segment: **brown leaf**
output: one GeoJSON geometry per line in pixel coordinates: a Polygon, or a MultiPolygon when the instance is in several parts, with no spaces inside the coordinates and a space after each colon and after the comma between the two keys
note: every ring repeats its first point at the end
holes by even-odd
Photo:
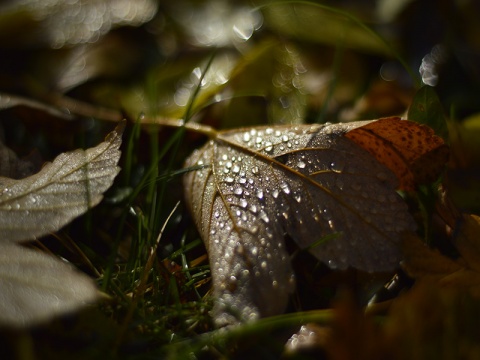
{"type": "Polygon", "coordinates": [[[433,249],[429,247],[417,236],[413,234],[405,234],[402,245],[404,256],[404,261],[402,262],[402,266],[407,273],[409,275],[415,278],[432,277],[439,279],[462,269],[461,265],[455,261],[441,254],[437,249],[433,249]]]}
{"type": "Polygon", "coordinates": [[[214,294],[217,299],[215,310],[217,324],[221,325],[250,320],[279,313],[284,310],[294,285],[289,256],[285,249],[284,237],[287,233],[302,249],[308,248],[319,259],[333,268],[344,269],[349,266],[368,271],[381,271],[395,269],[400,259],[399,242],[401,232],[414,230],[415,225],[402,198],[395,192],[399,185],[393,173],[370,154],[344,136],[348,130],[365,126],[369,121],[345,124],[261,127],[219,132],[202,148],[194,152],[185,164],[198,170],[188,172],[185,177],[186,198],[197,226],[209,252],[213,283],[214,294]]]}
{"type": "Polygon", "coordinates": [[[416,189],[417,185],[429,183],[437,179],[445,165],[449,155],[449,148],[444,143],[442,139],[434,134],[433,130],[424,125],[394,117],[377,120],[352,130],[344,135],[372,154],[378,161],[386,166],[395,173],[400,182],[399,189],[412,191],[416,189]]]}
{"type": "Polygon", "coordinates": [[[455,238],[454,243],[461,256],[455,260],[449,258],[435,249],[431,249],[423,243],[421,239],[414,235],[406,235],[403,244],[405,260],[402,264],[406,272],[411,276],[417,279],[429,279],[437,281],[441,285],[445,286],[468,289],[473,296],[480,296],[480,246],[479,217],[472,215],[464,215],[458,233],[455,238]]]}

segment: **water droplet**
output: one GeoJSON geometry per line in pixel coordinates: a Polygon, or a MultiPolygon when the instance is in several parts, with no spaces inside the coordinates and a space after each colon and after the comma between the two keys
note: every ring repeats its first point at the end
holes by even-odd
{"type": "Polygon", "coordinates": [[[337,263],[333,260],[328,260],[328,262],[327,262],[329,267],[332,269],[338,268],[336,267],[338,266],[337,263]]]}
{"type": "Polygon", "coordinates": [[[297,167],[301,169],[302,169],[306,167],[306,163],[304,161],[300,161],[297,163],[297,167]]]}
{"type": "Polygon", "coordinates": [[[246,208],[248,205],[248,203],[246,199],[242,198],[241,200],[240,198],[240,205],[242,208],[246,208]]]}
{"type": "Polygon", "coordinates": [[[232,183],[234,182],[234,178],[230,177],[226,177],[225,180],[226,183],[232,183]]]}
{"type": "Polygon", "coordinates": [[[272,191],[272,195],[274,198],[278,198],[279,192],[277,189],[275,189],[272,191]]]}
{"type": "Polygon", "coordinates": [[[288,142],[289,140],[289,139],[288,135],[283,135],[282,138],[283,143],[284,142],[288,142]]]}
{"type": "Polygon", "coordinates": [[[246,132],[243,135],[243,141],[245,142],[249,142],[251,140],[251,136],[250,133],[246,132]]]}
{"type": "Polygon", "coordinates": [[[342,172],[345,166],[346,165],[342,162],[340,162],[332,161],[329,165],[329,169],[332,171],[339,173],[342,172]]]}
{"type": "Polygon", "coordinates": [[[244,177],[242,177],[239,179],[239,183],[241,184],[245,184],[247,181],[248,180],[244,177]]]}
{"type": "Polygon", "coordinates": [[[243,189],[239,187],[240,188],[235,188],[234,193],[236,195],[242,195],[243,191],[243,189]]]}
{"type": "Polygon", "coordinates": [[[271,152],[273,149],[273,144],[270,142],[266,142],[265,145],[265,151],[267,152],[271,152]]]}
{"type": "Polygon", "coordinates": [[[261,263],[261,267],[264,269],[268,268],[267,267],[267,262],[266,261],[262,261],[261,263]]]}
{"type": "Polygon", "coordinates": [[[220,214],[217,210],[214,214],[215,219],[216,218],[219,218],[220,216],[220,214]]]}
{"type": "Polygon", "coordinates": [[[258,190],[256,194],[257,198],[261,199],[259,200],[263,199],[264,195],[264,194],[263,190],[259,189],[261,190],[258,190]]]}
{"type": "Polygon", "coordinates": [[[261,210],[259,214],[260,219],[262,219],[265,223],[269,223],[270,220],[269,219],[266,213],[264,212],[266,211],[261,210]]]}
{"type": "Polygon", "coordinates": [[[333,220],[329,220],[328,223],[330,228],[332,229],[336,228],[334,226],[333,220]]]}
{"type": "Polygon", "coordinates": [[[257,206],[255,205],[253,205],[250,207],[250,211],[255,214],[256,212],[257,214],[257,206]]]}
{"type": "Polygon", "coordinates": [[[261,144],[263,142],[263,138],[259,136],[257,138],[256,136],[255,143],[257,144],[261,144]]]}
{"type": "Polygon", "coordinates": [[[233,165],[231,161],[229,161],[225,164],[226,168],[230,168],[228,169],[232,168],[233,165]]]}
{"type": "Polygon", "coordinates": [[[289,194],[290,193],[290,189],[287,183],[284,182],[280,184],[280,187],[285,194],[289,194]]]}
{"type": "Polygon", "coordinates": [[[225,154],[223,154],[221,158],[223,158],[221,159],[225,161],[228,160],[228,156],[225,154]]]}
{"type": "Polygon", "coordinates": [[[295,200],[299,203],[301,203],[302,197],[300,195],[296,195],[295,198],[295,200]]]}
{"type": "Polygon", "coordinates": [[[240,169],[241,168],[237,165],[234,165],[232,169],[233,173],[239,173],[240,169]]]}
{"type": "Polygon", "coordinates": [[[258,166],[254,166],[251,170],[252,173],[254,174],[258,174],[259,170],[258,166]]]}

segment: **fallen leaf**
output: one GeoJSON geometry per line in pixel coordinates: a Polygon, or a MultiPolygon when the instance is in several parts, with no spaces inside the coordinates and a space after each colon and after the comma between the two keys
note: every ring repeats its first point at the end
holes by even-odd
{"type": "Polygon", "coordinates": [[[0,247],[0,325],[14,327],[20,327],[31,326],[50,319],[55,316],[62,315],[77,310],[98,299],[99,293],[93,281],[87,276],[77,271],[72,267],[52,256],[14,244],[2,243],[0,247]]]}
{"type": "MultiPolygon", "coordinates": [[[[196,224],[208,250],[211,267],[214,294],[217,300],[214,311],[217,324],[222,325],[245,321],[283,312],[294,285],[294,279],[284,241],[286,233],[303,249],[307,248],[319,259],[332,268],[345,269],[349,266],[368,271],[382,271],[394,269],[400,259],[399,243],[401,233],[414,230],[415,225],[402,198],[396,192],[398,182],[394,174],[373,156],[350,139],[363,140],[363,131],[368,134],[365,144],[373,134],[381,143],[393,145],[398,134],[413,137],[404,143],[426,156],[430,148],[423,136],[432,137],[431,132],[423,126],[411,122],[394,119],[384,119],[374,122],[360,122],[345,124],[261,127],[219,132],[203,148],[196,150],[186,162],[186,167],[201,169],[188,172],[185,177],[186,198],[196,224]],[[358,130],[355,136],[348,136],[354,129],[358,130]]],[[[419,158],[409,150],[409,162],[399,164],[408,170],[407,165],[419,158]]],[[[398,151],[391,150],[394,160],[382,157],[391,166],[398,157],[398,151]]],[[[384,150],[384,144],[366,150],[384,150]]]]}
{"type": "Polygon", "coordinates": [[[388,316],[383,323],[385,343],[388,353],[381,359],[474,359],[479,358],[480,350],[478,343],[478,333],[480,313],[479,301],[468,294],[455,288],[442,286],[425,279],[416,282],[413,288],[399,296],[391,305],[388,316]]]}
{"type": "Polygon", "coordinates": [[[406,235],[403,244],[404,254],[405,258],[402,265],[407,274],[416,279],[428,279],[433,280],[441,285],[445,286],[468,289],[470,293],[476,297],[480,297],[480,217],[473,215],[463,215],[454,237],[453,242],[460,255],[457,259],[452,259],[442,254],[438,250],[428,247],[418,236],[412,235],[406,235]]]}
{"type": "Polygon", "coordinates": [[[77,150],[59,155],[52,163],[48,163],[36,174],[20,180],[0,177],[0,241],[20,241],[33,239],[57,230],[101,201],[103,194],[111,185],[119,170],[117,164],[120,157],[119,147],[121,143],[121,137],[125,124],[121,123],[114,131],[107,136],[106,140],[97,146],[86,150],[77,150]]]}
{"type": "Polygon", "coordinates": [[[410,121],[406,121],[393,117],[378,120],[352,130],[344,135],[368,151],[380,162],[394,172],[400,182],[399,189],[412,191],[416,189],[417,185],[430,183],[436,180],[442,171],[449,156],[449,149],[440,137],[436,136],[431,128],[410,121]]]}
{"type": "Polygon", "coordinates": [[[462,265],[451,259],[441,254],[439,250],[429,247],[423,242],[421,238],[413,234],[406,234],[402,244],[404,256],[404,260],[402,262],[402,266],[408,275],[414,278],[418,278],[429,277],[438,280],[450,274],[462,269],[462,265]]]}

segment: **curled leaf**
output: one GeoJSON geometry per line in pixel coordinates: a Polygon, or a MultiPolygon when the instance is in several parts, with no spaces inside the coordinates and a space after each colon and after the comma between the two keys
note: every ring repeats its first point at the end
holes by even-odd
{"type": "Polygon", "coordinates": [[[51,163],[46,164],[41,171],[36,174],[20,180],[0,177],[0,240],[4,242],[29,240],[57,230],[101,201],[103,194],[111,185],[119,170],[117,164],[120,157],[120,151],[121,137],[125,124],[123,123],[107,136],[106,140],[97,146],[86,150],[77,150],[61,154],[51,163]]]}
{"type": "Polygon", "coordinates": [[[69,265],[39,251],[31,250],[15,244],[2,243],[0,247],[0,325],[18,327],[31,326],[50,319],[56,316],[68,313],[77,310],[98,299],[99,294],[93,281],[88,277],[75,270],[69,265]]]}
{"type": "MultiPolygon", "coordinates": [[[[293,276],[283,237],[286,233],[302,248],[308,248],[314,255],[332,268],[345,269],[349,266],[368,271],[392,270],[400,260],[399,242],[401,233],[414,230],[415,224],[402,199],[396,192],[398,181],[393,173],[366,150],[358,146],[347,134],[364,128],[376,130],[375,124],[379,123],[380,137],[385,133],[384,142],[391,142],[386,124],[393,121],[394,129],[406,134],[415,129],[422,135],[423,128],[417,124],[392,119],[378,122],[360,122],[347,124],[262,127],[220,132],[202,148],[194,152],[186,162],[186,166],[198,169],[187,173],[185,177],[186,198],[197,226],[209,252],[214,292],[217,299],[215,310],[217,324],[223,325],[275,314],[284,310],[294,285],[293,276]]],[[[422,144],[424,140],[418,139],[417,143],[422,144]]]]}

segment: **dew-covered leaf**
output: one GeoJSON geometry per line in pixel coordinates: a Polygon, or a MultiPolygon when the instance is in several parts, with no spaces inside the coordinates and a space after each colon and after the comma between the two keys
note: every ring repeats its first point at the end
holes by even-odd
{"type": "MultiPolygon", "coordinates": [[[[396,193],[399,183],[394,174],[367,151],[345,136],[354,129],[373,128],[378,123],[381,129],[379,139],[386,130],[385,121],[367,122],[345,124],[260,127],[220,132],[202,148],[195,151],[187,161],[186,166],[198,169],[188,172],[185,177],[186,198],[197,226],[209,252],[214,291],[217,301],[214,312],[218,326],[283,312],[294,285],[294,279],[284,241],[286,233],[303,249],[308,248],[319,259],[333,268],[342,269],[353,267],[368,271],[381,271],[395,269],[400,259],[400,233],[415,230],[414,222],[402,198],[396,193]]],[[[394,129],[408,133],[414,127],[421,134],[424,127],[414,123],[390,119],[394,129]]]]}
{"type": "Polygon", "coordinates": [[[99,294],[93,281],[87,276],[77,271],[67,264],[49,255],[14,244],[2,243],[0,247],[0,326],[7,326],[18,327],[31,326],[50,319],[56,316],[61,315],[77,310],[98,299],[99,294]]]}
{"type": "Polygon", "coordinates": [[[436,180],[442,171],[449,156],[449,149],[440,137],[436,136],[431,128],[411,121],[404,121],[394,117],[381,119],[349,131],[346,136],[375,156],[377,160],[394,172],[400,182],[399,188],[405,190],[415,190],[417,185],[430,183],[436,180]]]}
{"type": "Polygon", "coordinates": [[[4,242],[9,241],[21,241],[35,238],[57,230],[101,201],[103,194],[111,185],[119,170],[117,164],[120,157],[119,149],[124,122],[107,136],[106,140],[95,147],[84,150],[77,150],[60,154],[52,163],[48,163],[36,174],[20,180],[15,180],[10,178],[0,177],[0,240],[4,242]]]}

